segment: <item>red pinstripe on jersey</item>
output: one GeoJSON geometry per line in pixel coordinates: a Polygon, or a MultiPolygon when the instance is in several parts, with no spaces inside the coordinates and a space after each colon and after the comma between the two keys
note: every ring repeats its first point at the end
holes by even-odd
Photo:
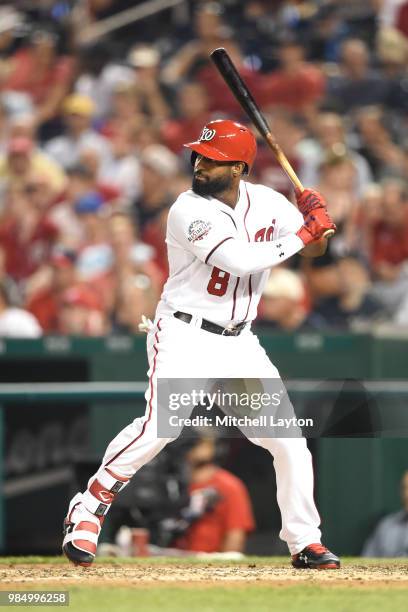
{"type": "MultiPolygon", "coordinates": [[[[246,224],[246,218],[248,214],[251,204],[248,192],[246,185],[245,186],[246,194],[247,196],[248,206],[244,216],[244,225],[246,232],[248,240],[249,243],[250,241],[250,237],[246,224]]],[[[249,279],[249,300],[247,309],[246,314],[243,320],[244,321],[245,321],[248,315],[252,299],[252,277],[250,274],[249,279]]]]}
{"type": "Polygon", "coordinates": [[[236,297],[238,285],[239,285],[240,277],[238,277],[236,283],[233,294],[233,305],[231,317],[231,320],[233,320],[235,315],[236,301],[236,297]]]}

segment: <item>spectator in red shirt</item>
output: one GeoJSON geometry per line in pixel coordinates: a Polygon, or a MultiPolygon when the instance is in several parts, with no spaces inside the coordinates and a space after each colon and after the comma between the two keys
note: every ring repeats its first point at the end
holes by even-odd
{"type": "Polygon", "coordinates": [[[403,266],[408,260],[408,207],[402,181],[391,179],[384,183],[382,207],[382,219],[376,222],[373,227],[373,236],[371,248],[371,259],[374,271],[378,279],[392,282],[399,277],[403,266]]]}
{"type": "Polygon", "coordinates": [[[36,107],[36,118],[38,125],[53,118],[58,114],[61,103],[69,89],[73,72],[73,63],[71,58],[57,55],[57,36],[52,32],[45,29],[38,29],[31,35],[30,46],[17,51],[10,61],[10,71],[7,78],[2,85],[2,90],[13,90],[29,94],[36,107]]]}
{"type": "Polygon", "coordinates": [[[167,221],[169,208],[165,208],[158,213],[158,215],[146,224],[143,230],[142,238],[145,243],[153,247],[154,251],[153,261],[161,271],[163,276],[163,282],[167,279],[169,272],[166,238],[167,221]]]}
{"type": "Polygon", "coordinates": [[[376,282],[374,286],[373,294],[388,310],[390,316],[395,322],[407,323],[408,303],[407,297],[408,293],[408,200],[405,186],[402,181],[395,179],[390,179],[383,184],[382,218],[374,223],[371,229],[371,262],[376,282]]]}
{"type": "Polygon", "coordinates": [[[191,481],[189,489],[191,497],[196,499],[192,507],[201,503],[205,504],[207,499],[212,499],[209,509],[203,513],[201,517],[190,526],[184,535],[177,543],[177,547],[186,550],[198,552],[227,552],[231,551],[244,552],[247,534],[253,530],[255,526],[250,499],[245,486],[242,481],[229,472],[217,466],[215,462],[215,445],[214,440],[206,438],[199,440],[187,454],[187,460],[191,469],[191,481]]]}
{"type": "Polygon", "coordinates": [[[27,281],[48,259],[51,251],[58,238],[58,229],[48,217],[47,212],[47,203],[43,201],[48,195],[47,185],[42,185],[40,181],[33,181],[26,184],[23,189],[15,189],[8,192],[6,199],[6,208],[0,228],[0,245],[4,248],[6,255],[6,271],[17,281],[27,281]]]}
{"type": "Polygon", "coordinates": [[[75,252],[65,249],[57,249],[53,254],[50,261],[51,273],[48,284],[37,291],[33,293],[26,304],[26,308],[36,317],[45,333],[54,333],[58,331],[58,313],[61,306],[61,296],[67,289],[77,283],[77,278],[75,266],[76,257],[75,252]]]}
{"type": "Polygon", "coordinates": [[[287,40],[280,46],[278,55],[281,68],[264,76],[260,86],[259,101],[262,106],[272,109],[278,107],[303,115],[307,119],[313,119],[316,114],[317,105],[324,95],[325,87],[325,79],[323,73],[317,66],[307,63],[304,56],[304,50],[301,44],[294,40],[287,40]]]}

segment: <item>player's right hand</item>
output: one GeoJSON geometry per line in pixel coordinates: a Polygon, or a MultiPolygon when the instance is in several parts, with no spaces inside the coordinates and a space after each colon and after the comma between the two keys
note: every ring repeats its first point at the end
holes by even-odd
{"type": "Polygon", "coordinates": [[[301,213],[305,217],[310,214],[311,211],[321,208],[327,208],[326,202],[322,195],[318,191],[311,189],[306,189],[302,192],[296,190],[295,194],[298,208],[301,213]]]}
{"type": "Polygon", "coordinates": [[[304,224],[297,233],[297,234],[306,245],[323,237],[328,230],[337,230],[337,228],[333,221],[327,212],[327,208],[317,208],[305,217],[304,224]]]}

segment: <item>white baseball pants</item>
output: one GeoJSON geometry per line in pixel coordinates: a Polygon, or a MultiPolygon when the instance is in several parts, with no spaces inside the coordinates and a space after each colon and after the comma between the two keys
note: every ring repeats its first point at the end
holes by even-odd
{"type": "MultiPolygon", "coordinates": [[[[194,318],[189,324],[167,315],[157,319],[147,338],[147,349],[149,364],[149,385],[146,395],[147,406],[145,415],[136,419],[119,433],[108,446],[103,459],[102,467],[107,467],[120,477],[131,478],[137,470],[152,459],[172,438],[161,439],[157,437],[157,393],[156,384],[158,378],[279,378],[278,370],[270,361],[255,335],[249,330],[245,330],[238,336],[222,336],[199,329],[200,320],[194,318]]],[[[282,518],[281,539],[287,543],[291,555],[300,552],[306,545],[320,541],[321,533],[319,529],[320,519],[313,498],[313,471],[311,457],[304,438],[249,438],[253,442],[268,450],[273,455],[277,486],[277,498],[282,518]]]]}

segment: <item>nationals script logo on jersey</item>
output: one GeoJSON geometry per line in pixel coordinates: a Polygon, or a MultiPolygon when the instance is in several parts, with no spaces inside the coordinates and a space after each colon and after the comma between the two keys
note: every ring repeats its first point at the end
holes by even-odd
{"type": "Polygon", "coordinates": [[[204,128],[199,139],[201,141],[209,141],[213,139],[216,133],[216,130],[207,128],[208,127],[204,127],[204,128]]]}
{"type": "Polygon", "coordinates": [[[189,225],[188,232],[188,241],[194,243],[199,240],[201,240],[208,234],[212,227],[212,224],[203,220],[195,220],[189,225]]]}

